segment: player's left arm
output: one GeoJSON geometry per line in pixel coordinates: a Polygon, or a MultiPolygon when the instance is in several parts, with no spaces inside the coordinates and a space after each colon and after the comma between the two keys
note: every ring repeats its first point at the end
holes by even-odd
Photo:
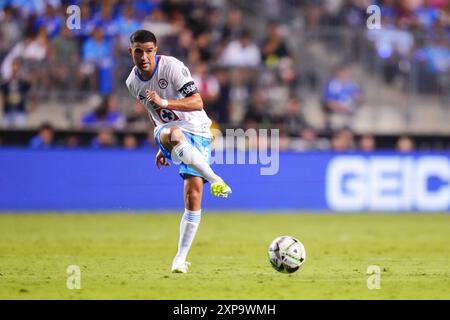
{"type": "Polygon", "coordinates": [[[196,92],[186,97],[179,99],[174,99],[166,100],[167,102],[166,104],[161,97],[154,91],[147,90],[146,93],[148,101],[155,104],[159,107],[163,107],[171,110],[184,111],[198,111],[203,109],[203,101],[199,93],[196,92]]]}

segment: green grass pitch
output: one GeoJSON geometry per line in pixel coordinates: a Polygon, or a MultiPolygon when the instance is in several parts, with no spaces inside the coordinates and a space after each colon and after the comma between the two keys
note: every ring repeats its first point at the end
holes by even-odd
{"type": "Polygon", "coordinates": [[[180,214],[0,214],[0,299],[295,299],[450,299],[450,214],[405,214],[395,215],[373,214],[297,214],[205,213],[189,257],[192,264],[188,274],[170,274],[170,265],[177,246],[180,214]],[[297,236],[304,244],[307,252],[306,262],[300,270],[290,275],[278,273],[267,262],[267,247],[272,240],[281,235],[297,236]],[[69,290],[66,285],[68,275],[65,271],[69,265],[79,265],[81,272],[81,290],[69,290]],[[369,290],[367,286],[367,268],[372,264],[380,267],[381,289],[369,290]]]}

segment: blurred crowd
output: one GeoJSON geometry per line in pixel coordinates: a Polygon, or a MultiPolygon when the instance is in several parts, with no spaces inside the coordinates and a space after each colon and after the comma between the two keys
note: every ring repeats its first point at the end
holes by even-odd
{"type": "MultiPolygon", "coordinates": [[[[64,99],[80,100],[87,94],[98,94],[103,98],[79,119],[73,119],[72,130],[99,130],[91,145],[94,149],[104,146],[123,146],[131,149],[152,144],[150,137],[140,141],[132,134],[127,134],[118,142],[113,131],[141,128],[151,131],[146,111],[140,103],[118,98],[127,95],[124,83],[132,65],[127,53],[129,34],[142,27],[156,33],[160,54],[173,55],[189,66],[204,100],[207,112],[216,127],[280,129],[281,147],[287,150],[342,150],[375,148],[374,136],[365,136],[356,142],[352,131],[354,115],[364,100],[364,88],[352,78],[348,63],[339,64],[323,83],[318,84],[317,75],[305,72],[303,66],[308,63],[299,60],[289,42],[289,21],[283,18],[285,8],[302,7],[306,28],[311,31],[323,27],[344,27],[348,30],[361,30],[383,66],[383,76],[387,84],[400,75],[406,77],[411,73],[411,59],[421,64],[417,85],[424,93],[438,89],[447,91],[450,86],[447,76],[450,70],[450,0],[349,0],[261,1],[268,12],[263,32],[258,32],[246,18],[243,10],[224,1],[190,0],[0,0],[0,69],[2,81],[0,88],[0,105],[3,111],[1,123],[4,127],[23,127],[26,123],[27,114],[36,109],[36,105],[54,92],[62,92],[64,99]],[[317,105],[322,108],[326,119],[324,128],[315,128],[304,112],[304,100],[300,90],[317,90],[317,105]],[[382,29],[368,30],[366,8],[371,4],[380,5],[382,29]],[[81,15],[80,29],[69,30],[66,25],[68,6],[79,5],[81,15]]],[[[52,146],[51,125],[45,123],[29,146],[52,146]]],[[[79,146],[79,139],[74,135],[61,142],[69,146],[79,146]]],[[[361,43],[351,38],[351,44],[361,43]]]]}
{"type": "MultiPolygon", "coordinates": [[[[379,0],[373,1],[355,0],[353,1],[338,1],[333,3],[346,3],[342,6],[322,6],[326,1],[313,1],[312,11],[310,15],[312,25],[334,27],[345,26],[355,30],[360,30],[369,27],[364,36],[369,43],[370,50],[365,49],[366,53],[361,52],[360,40],[357,33],[350,36],[350,44],[353,59],[365,54],[369,56],[365,63],[372,72],[379,68],[386,83],[390,84],[399,79],[405,80],[413,86],[413,90],[423,93],[433,93],[447,91],[450,86],[450,1],[446,0],[379,0]],[[366,10],[370,4],[376,4],[380,10],[379,18],[367,20],[366,10]],[[374,27],[378,22],[383,28],[381,29],[374,27]]],[[[342,38],[335,38],[330,43],[339,42],[342,38]]],[[[371,15],[377,11],[371,10],[371,15]]]]}
{"type": "MultiPolygon", "coordinates": [[[[75,133],[69,132],[63,135],[61,134],[57,135],[53,127],[50,123],[43,123],[39,128],[37,134],[32,137],[29,142],[29,147],[34,149],[84,148],[109,150],[121,148],[128,150],[141,150],[157,147],[154,138],[153,132],[149,131],[146,135],[138,134],[131,132],[116,132],[110,128],[102,127],[94,135],[87,139],[83,139],[75,133]]],[[[295,138],[284,135],[280,136],[278,147],[280,151],[294,151],[298,152],[309,151],[326,151],[349,152],[355,151],[368,152],[379,150],[377,143],[377,138],[371,134],[367,134],[356,136],[350,129],[342,129],[333,133],[330,139],[318,136],[315,130],[309,129],[302,130],[302,136],[295,138]]],[[[249,149],[254,150],[270,148],[271,140],[269,135],[255,139],[250,135],[243,141],[245,146],[239,145],[235,147],[241,150],[249,149]]],[[[415,143],[412,137],[405,134],[398,137],[394,146],[387,148],[381,148],[384,150],[389,150],[393,149],[401,152],[411,152],[415,150],[415,143]]],[[[226,138],[222,136],[213,140],[213,144],[215,151],[224,151],[226,145],[223,139],[219,144],[217,140],[226,138]]],[[[236,132],[235,138],[240,135],[236,132]]]]}

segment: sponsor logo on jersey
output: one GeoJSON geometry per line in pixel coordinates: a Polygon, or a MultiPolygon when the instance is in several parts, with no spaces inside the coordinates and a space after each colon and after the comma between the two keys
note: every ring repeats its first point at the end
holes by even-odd
{"type": "Polygon", "coordinates": [[[162,122],[166,123],[169,122],[176,121],[180,120],[178,116],[171,110],[163,108],[156,110],[157,113],[162,122]]]}
{"type": "Polygon", "coordinates": [[[160,79],[158,82],[158,86],[162,89],[163,89],[167,88],[168,84],[168,81],[164,79],[160,79]]]}

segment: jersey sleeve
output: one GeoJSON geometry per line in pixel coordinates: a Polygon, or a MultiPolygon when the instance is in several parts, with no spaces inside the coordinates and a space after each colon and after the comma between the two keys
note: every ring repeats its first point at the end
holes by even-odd
{"type": "Polygon", "coordinates": [[[176,61],[170,64],[170,69],[169,73],[170,77],[170,80],[172,84],[184,97],[188,97],[196,93],[198,93],[198,89],[193,78],[192,77],[190,72],[188,68],[180,61],[176,61]]]}

